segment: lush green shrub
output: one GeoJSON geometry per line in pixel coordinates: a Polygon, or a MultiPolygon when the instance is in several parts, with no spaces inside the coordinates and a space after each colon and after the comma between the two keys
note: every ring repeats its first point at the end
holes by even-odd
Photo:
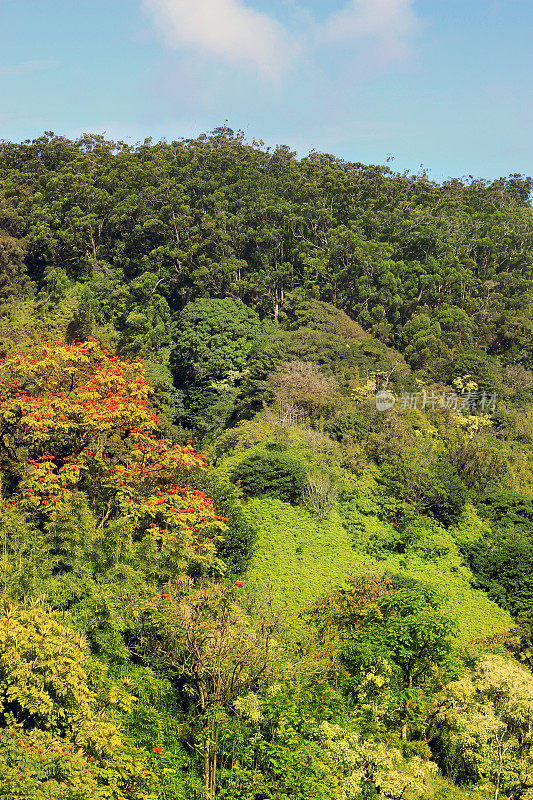
{"type": "Polygon", "coordinates": [[[103,800],[110,795],[104,786],[99,786],[95,775],[86,759],[73,744],[58,739],[42,731],[24,732],[17,728],[13,727],[0,730],[0,797],[4,800],[62,800],[103,800]]]}
{"type": "Polygon", "coordinates": [[[408,726],[415,732],[424,710],[416,707],[423,693],[430,695],[436,688],[447,668],[447,661],[451,652],[455,626],[442,609],[440,600],[434,591],[421,585],[414,589],[396,589],[391,591],[386,587],[370,583],[370,593],[357,594],[358,583],[354,584],[355,594],[349,593],[347,601],[341,594],[339,605],[341,612],[335,620],[340,629],[346,629],[350,635],[343,642],[338,654],[340,662],[346,671],[345,690],[358,703],[363,698],[373,705],[374,712],[381,716],[386,725],[402,729],[402,738],[406,738],[408,726]]]}
{"type": "Polygon", "coordinates": [[[280,316],[280,323],[290,330],[296,330],[303,327],[318,331],[336,335],[346,339],[368,336],[358,323],[354,322],[345,312],[329,303],[313,299],[303,298],[295,293],[287,297],[280,316]]]}
{"type": "Polygon", "coordinates": [[[500,530],[496,533],[477,542],[463,544],[463,551],[474,574],[476,587],[485,590],[490,598],[514,615],[523,613],[533,606],[533,541],[531,537],[521,536],[500,530]]]}
{"type": "Polygon", "coordinates": [[[466,503],[467,491],[454,466],[443,457],[429,457],[424,454],[414,453],[409,458],[400,456],[391,458],[389,462],[382,465],[381,470],[380,482],[389,494],[413,504],[415,508],[424,513],[429,513],[437,520],[447,526],[457,521],[466,503]]]}
{"type": "Polygon", "coordinates": [[[248,355],[260,333],[261,327],[258,315],[241,302],[230,299],[217,299],[201,298],[189,303],[176,316],[173,334],[174,346],[171,359],[176,385],[183,393],[186,409],[180,419],[184,424],[203,431],[221,425],[232,410],[239,385],[244,375],[248,355]]]}
{"type": "Polygon", "coordinates": [[[439,377],[449,383],[455,378],[468,375],[477,384],[479,391],[484,391],[488,393],[501,393],[501,368],[497,359],[488,355],[484,350],[478,349],[464,350],[454,358],[445,364],[439,377]]]}
{"type": "Polygon", "coordinates": [[[76,741],[94,753],[110,750],[120,742],[114,725],[96,713],[97,698],[90,680],[91,665],[87,640],[72,629],[56,621],[40,602],[19,606],[9,606],[0,616],[0,728],[14,722],[28,730],[38,729],[51,731],[55,735],[76,741]]]}
{"type": "Polygon", "coordinates": [[[286,502],[294,503],[301,497],[306,477],[305,471],[299,462],[284,454],[270,453],[258,453],[245,458],[233,471],[231,477],[233,482],[240,485],[245,496],[249,497],[264,496],[271,496],[286,502]]]}
{"type": "Polygon", "coordinates": [[[176,318],[174,335],[175,339],[172,361],[179,381],[199,383],[204,380],[223,380],[231,370],[241,371],[245,366],[247,356],[259,334],[260,324],[257,314],[241,302],[228,299],[218,299],[202,298],[188,304],[176,318]]]}
{"type": "Polygon", "coordinates": [[[529,533],[533,530],[533,501],[516,493],[502,491],[491,486],[485,493],[478,505],[481,514],[494,524],[505,529],[514,528],[516,532],[529,533]]]}
{"type": "Polygon", "coordinates": [[[490,521],[491,529],[478,541],[465,541],[462,545],[462,549],[475,576],[476,585],[488,593],[489,597],[515,615],[525,612],[533,606],[533,505],[530,500],[514,493],[500,491],[492,488],[485,493],[478,510],[490,521]]]}
{"type": "Polygon", "coordinates": [[[370,414],[366,414],[356,411],[352,411],[334,419],[328,420],[323,428],[333,438],[339,441],[349,437],[359,441],[364,441],[375,428],[370,414]]]}

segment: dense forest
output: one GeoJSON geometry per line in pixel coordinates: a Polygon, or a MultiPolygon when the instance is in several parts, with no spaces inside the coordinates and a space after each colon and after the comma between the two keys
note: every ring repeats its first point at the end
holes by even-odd
{"type": "Polygon", "coordinates": [[[497,180],[453,179],[443,182],[315,152],[300,160],[286,145],[273,149],[224,127],[197,139],[131,145],[86,135],[74,142],[49,132],[34,141],[0,146],[0,798],[32,800],[382,800],[531,800],[533,796],[533,284],[533,181],[518,174],[497,180]]]}

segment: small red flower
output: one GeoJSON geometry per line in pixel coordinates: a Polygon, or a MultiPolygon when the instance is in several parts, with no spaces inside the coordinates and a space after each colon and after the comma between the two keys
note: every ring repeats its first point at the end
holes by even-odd
{"type": "Polygon", "coordinates": [[[170,598],[170,594],[168,593],[163,593],[162,596],[162,598],[170,598]]]}
{"type": "Polygon", "coordinates": [[[163,751],[161,747],[154,747],[153,750],[153,752],[159,755],[161,755],[163,751]]]}
{"type": "Polygon", "coordinates": [[[244,585],[245,585],[243,581],[237,581],[235,584],[235,586],[240,587],[244,587],[244,585]]]}

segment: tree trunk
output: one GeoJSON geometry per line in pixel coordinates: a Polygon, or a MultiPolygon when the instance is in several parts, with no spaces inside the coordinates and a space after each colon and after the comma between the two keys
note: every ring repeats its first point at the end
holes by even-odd
{"type": "Polygon", "coordinates": [[[219,726],[218,722],[210,721],[205,715],[203,719],[203,724],[205,736],[203,758],[203,780],[206,800],[214,800],[216,794],[217,780],[218,750],[219,726]]]}
{"type": "Polygon", "coordinates": [[[215,780],[212,774],[213,740],[213,727],[214,723],[209,720],[208,704],[206,688],[203,682],[197,674],[196,679],[196,687],[201,713],[201,718],[204,735],[203,764],[203,773],[205,794],[206,800],[214,800],[216,785],[215,780]]]}
{"type": "Polygon", "coordinates": [[[494,800],[499,800],[501,777],[503,769],[504,740],[504,738],[507,730],[507,726],[505,726],[500,735],[496,731],[496,740],[498,751],[498,766],[495,787],[494,800]]]}
{"type": "Polygon", "coordinates": [[[204,744],[204,783],[206,798],[211,799],[210,768],[210,741],[209,736],[206,736],[204,744]]]}
{"type": "Polygon", "coordinates": [[[501,777],[503,762],[503,756],[501,744],[502,743],[498,742],[498,768],[495,787],[494,800],[499,800],[500,785],[501,781],[501,777]]]}
{"type": "Polygon", "coordinates": [[[211,731],[209,732],[212,734],[210,752],[210,774],[209,776],[210,792],[209,796],[210,800],[214,800],[216,792],[216,787],[217,783],[216,781],[218,757],[218,747],[219,727],[218,723],[214,723],[211,731]]]}

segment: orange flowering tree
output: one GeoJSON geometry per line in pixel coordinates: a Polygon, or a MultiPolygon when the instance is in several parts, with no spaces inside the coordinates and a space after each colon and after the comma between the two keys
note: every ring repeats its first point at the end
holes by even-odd
{"type": "Polygon", "coordinates": [[[224,565],[216,556],[216,545],[223,531],[225,519],[216,514],[212,501],[201,492],[182,485],[185,472],[207,467],[202,455],[196,453],[190,443],[185,448],[159,435],[157,417],[150,403],[152,387],[145,377],[142,362],[118,359],[100,347],[93,338],[81,344],[42,343],[36,352],[16,351],[0,363],[0,466],[4,475],[4,509],[13,510],[42,527],[54,526],[67,510],[85,503],[91,510],[94,529],[92,548],[103,545],[95,556],[108,566],[143,557],[151,577],[165,580],[186,569],[223,571],[224,565]]]}

